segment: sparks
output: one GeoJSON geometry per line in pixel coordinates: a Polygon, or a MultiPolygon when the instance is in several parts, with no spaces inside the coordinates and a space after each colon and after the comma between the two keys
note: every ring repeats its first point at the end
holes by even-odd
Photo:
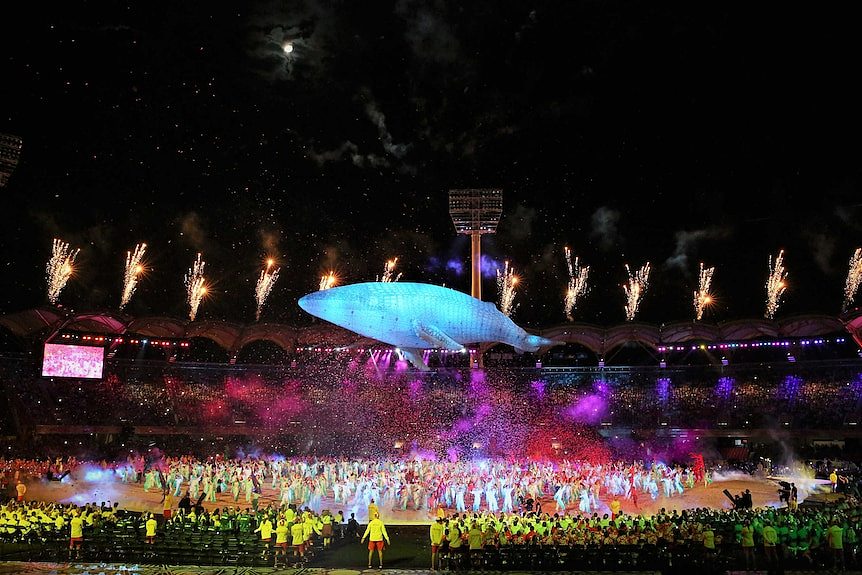
{"type": "Polygon", "coordinates": [[[337,282],[337,276],[331,271],[327,274],[322,276],[319,285],[319,291],[329,289],[335,286],[337,282]]]}
{"type": "Polygon", "coordinates": [[[205,284],[205,279],[203,275],[205,266],[204,262],[199,252],[196,260],[185,276],[184,281],[187,293],[187,301],[190,307],[189,314],[190,321],[194,321],[200,304],[207,292],[207,288],[205,284]]]}
{"type": "Polygon", "coordinates": [[[715,267],[705,268],[702,261],[700,265],[698,289],[694,293],[693,301],[696,320],[698,321],[702,319],[704,308],[712,302],[712,296],[710,293],[710,287],[715,267]]]}
{"type": "Polygon", "coordinates": [[[141,262],[146,250],[147,245],[144,242],[135,246],[134,251],[127,252],[125,267],[123,289],[119,308],[121,312],[130,300],[136,289],[139,275],[145,270],[141,262]]]}
{"type": "Polygon", "coordinates": [[[262,270],[256,285],[255,298],[257,306],[256,311],[256,320],[259,322],[263,306],[278,278],[280,268],[272,269],[274,265],[274,259],[268,259],[266,268],[262,270]]]}
{"type": "Polygon", "coordinates": [[[847,311],[854,300],[859,287],[862,282],[862,248],[857,248],[850,260],[848,273],[845,284],[843,306],[841,311],[847,311]]]}
{"type": "Polygon", "coordinates": [[[635,273],[633,275],[627,263],[625,265],[626,271],[629,278],[627,284],[623,286],[626,298],[625,313],[628,321],[633,321],[638,310],[640,303],[648,288],[648,280],[650,272],[650,263],[648,262],[635,273]]]}
{"type": "Polygon", "coordinates": [[[509,262],[506,261],[502,273],[498,268],[496,272],[499,301],[499,308],[502,313],[510,317],[517,307],[514,301],[516,294],[516,288],[519,278],[514,274],[514,269],[509,267],[509,262]]]}
{"type": "Polygon", "coordinates": [[[47,294],[48,300],[52,305],[56,305],[61,291],[62,291],[72,274],[74,269],[73,264],[80,250],[78,249],[72,251],[69,244],[55,238],[53,241],[52,252],[52,256],[46,266],[47,294]]]}
{"type": "Polygon", "coordinates": [[[398,258],[396,258],[386,261],[384,268],[384,272],[382,276],[378,276],[376,281],[385,282],[397,282],[401,278],[402,274],[398,273],[396,276],[394,273],[398,258]]]}
{"type": "Polygon", "coordinates": [[[767,294],[765,316],[768,319],[773,319],[776,312],[780,304],[780,299],[786,289],[786,281],[787,273],[783,265],[783,250],[781,250],[775,260],[774,268],[771,254],[768,260],[769,272],[769,276],[766,283],[766,290],[767,294]]]}
{"type": "Polygon", "coordinates": [[[571,250],[567,247],[564,248],[569,278],[567,289],[564,298],[564,309],[566,316],[569,321],[573,321],[573,313],[577,306],[578,300],[585,295],[588,289],[588,283],[587,283],[590,267],[588,266],[580,267],[578,258],[576,256],[573,263],[571,250]]]}

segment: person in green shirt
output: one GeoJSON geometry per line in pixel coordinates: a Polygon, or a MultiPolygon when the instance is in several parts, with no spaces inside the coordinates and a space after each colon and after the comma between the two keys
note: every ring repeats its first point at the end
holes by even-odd
{"type": "Polygon", "coordinates": [[[756,570],[756,559],[754,551],[754,531],[749,520],[746,520],[741,531],[741,546],[746,567],[746,570],[756,570]]]}
{"type": "Polygon", "coordinates": [[[763,543],[764,547],[765,557],[771,571],[777,564],[778,558],[776,550],[778,542],[778,535],[777,531],[770,522],[766,522],[762,530],[763,543]]]}
{"type": "Polygon", "coordinates": [[[828,544],[833,560],[833,569],[844,571],[845,567],[843,544],[843,537],[844,531],[836,519],[833,519],[831,524],[827,531],[827,538],[828,544]]]}
{"type": "Polygon", "coordinates": [[[703,544],[705,555],[708,559],[714,557],[716,549],[715,546],[715,535],[710,524],[705,525],[702,533],[703,539],[703,544]]]}

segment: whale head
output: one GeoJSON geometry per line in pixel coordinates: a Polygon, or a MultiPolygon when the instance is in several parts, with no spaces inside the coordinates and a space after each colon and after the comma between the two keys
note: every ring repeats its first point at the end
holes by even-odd
{"type": "Polygon", "coordinates": [[[338,325],[343,325],[345,317],[349,314],[352,307],[350,296],[344,292],[343,288],[333,288],[331,289],[318,291],[310,293],[302,297],[298,301],[299,307],[311,315],[338,325]]]}

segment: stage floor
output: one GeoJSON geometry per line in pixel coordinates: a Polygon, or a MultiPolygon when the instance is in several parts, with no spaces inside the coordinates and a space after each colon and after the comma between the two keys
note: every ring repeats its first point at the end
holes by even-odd
{"type": "MultiPolygon", "coordinates": [[[[640,494],[637,508],[630,500],[621,500],[623,512],[630,514],[643,513],[649,515],[654,514],[663,508],[669,511],[705,507],[721,509],[732,509],[732,503],[722,491],[726,489],[735,495],[749,488],[752,494],[754,506],[780,506],[778,494],[778,479],[794,481],[799,489],[799,502],[813,494],[823,493],[828,485],[824,480],[814,480],[802,478],[784,478],[762,479],[738,472],[719,479],[707,487],[699,486],[669,498],[660,496],[655,500],[640,494]]],[[[114,480],[88,481],[81,477],[87,475],[79,472],[77,479],[66,478],[63,482],[39,481],[28,484],[27,498],[83,505],[92,502],[119,502],[120,508],[135,511],[150,511],[158,514],[162,513],[161,492],[152,491],[145,493],[141,484],[124,484],[114,480]]],[[[428,524],[434,519],[430,511],[411,509],[404,510],[381,506],[381,518],[388,524],[397,525],[428,524]]],[[[328,509],[334,513],[341,509],[348,519],[353,512],[360,523],[367,523],[367,510],[364,505],[357,506],[337,504],[330,497],[323,500],[320,510],[328,509]]],[[[240,508],[251,507],[242,495],[237,503],[229,493],[218,494],[217,502],[204,504],[207,509],[231,507],[240,508]]],[[[263,486],[263,493],[258,507],[264,507],[271,503],[277,503],[278,490],[263,486]]],[[[555,503],[551,496],[542,499],[543,511],[555,513],[555,503]]],[[[610,513],[607,500],[601,502],[599,513],[610,513]]],[[[578,514],[577,502],[565,511],[569,514],[578,514]]]]}
{"type": "MultiPolygon", "coordinates": [[[[259,567],[213,566],[183,566],[111,564],[0,562],[0,575],[193,575],[255,575],[262,574],[343,575],[381,574],[388,575],[436,575],[440,572],[417,569],[368,569],[359,570],[336,568],[312,568],[290,569],[259,567]]],[[[614,575],[625,575],[629,573],[637,573],[641,575],[658,572],[647,571],[629,572],[615,570],[614,575]]],[[[570,575],[578,575],[582,573],[596,575],[596,571],[587,572],[567,571],[570,575]]],[[[516,575],[521,572],[507,572],[516,575]]]]}

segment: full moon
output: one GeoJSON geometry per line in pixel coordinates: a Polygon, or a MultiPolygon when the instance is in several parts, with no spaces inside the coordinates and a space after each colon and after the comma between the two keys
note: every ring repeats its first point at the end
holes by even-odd
{"type": "Polygon", "coordinates": [[[293,50],[293,44],[289,42],[285,42],[283,46],[283,50],[285,54],[290,54],[293,50]]]}

